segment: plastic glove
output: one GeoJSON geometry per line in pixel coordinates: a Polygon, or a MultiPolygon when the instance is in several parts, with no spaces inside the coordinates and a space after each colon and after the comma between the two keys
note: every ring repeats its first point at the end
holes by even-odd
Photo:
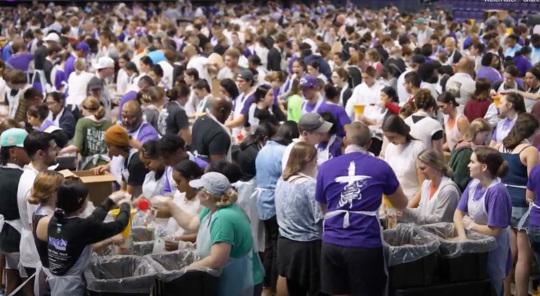
{"type": "Polygon", "coordinates": [[[117,192],[113,192],[109,197],[114,203],[118,205],[121,200],[129,198],[130,199],[131,199],[131,195],[124,191],[115,191],[117,192]]]}
{"type": "Polygon", "coordinates": [[[469,216],[464,216],[463,219],[463,224],[465,229],[470,230],[472,229],[475,223],[474,222],[469,216]]]}

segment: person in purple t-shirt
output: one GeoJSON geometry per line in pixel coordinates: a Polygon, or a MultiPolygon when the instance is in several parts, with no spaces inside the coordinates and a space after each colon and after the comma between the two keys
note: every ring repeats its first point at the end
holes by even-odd
{"type": "Polygon", "coordinates": [[[149,140],[156,140],[160,137],[157,131],[150,123],[143,121],[143,115],[141,107],[138,101],[132,100],[125,103],[123,107],[122,114],[122,126],[127,129],[130,137],[130,145],[137,149],[141,149],[144,143],[149,140]]]}
{"type": "Polygon", "coordinates": [[[528,234],[530,243],[535,255],[537,262],[540,262],[540,199],[535,198],[540,195],[540,165],[538,165],[533,168],[529,174],[529,177],[527,185],[526,197],[530,204],[530,211],[528,229],[528,234]]]}
{"type": "Polygon", "coordinates": [[[497,241],[497,248],[488,254],[488,274],[498,296],[503,295],[503,281],[507,276],[511,267],[509,231],[512,209],[510,196],[506,188],[501,182],[499,178],[505,175],[508,170],[508,165],[499,152],[492,148],[482,146],[475,149],[469,164],[470,174],[473,179],[463,192],[454,216],[454,223],[459,239],[465,240],[468,236],[465,230],[495,237],[497,241]]]}
{"type": "Polygon", "coordinates": [[[319,167],[316,183],[316,198],[325,214],[323,231],[321,257],[321,292],[331,294],[374,295],[383,295],[386,284],[386,277],[380,226],[377,213],[382,201],[382,193],[387,196],[395,208],[402,209],[407,206],[407,199],[400,186],[395,174],[388,164],[382,160],[370,155],[367,151],[371,141],[371,132],[367,126],[359,122],[355,122],[345,127],[346,133],[345,142],[347,146],[344,155],[328,160],[319,167]]]}

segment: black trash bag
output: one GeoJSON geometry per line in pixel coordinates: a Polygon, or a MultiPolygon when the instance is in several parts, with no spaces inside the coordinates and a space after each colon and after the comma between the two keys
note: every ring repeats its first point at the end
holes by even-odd
{"type": "Polygon", "coordinates": [[[149,294],[156,278],[157,273],[155,269],[148,260],[142,257],[127,255],[120,256],[102,257],[94,257],[88,266],[84,273],[87,284],[87,290],[100,293],[131,294],[149,294]]]}
{"type": "Polygon", "coordinates": [[[218,281],[221,271],[207,268],[189,269],[185,268],[199,259],[195,252],[195,249],[187,247],[177,251],[159,254],[154,254],[145,256],[158,272],[158,282],[153,292],[157,295],[169,296],[178,295],[178,291],[182,291],[184,295],[193,295],[208,296],[217,294],[218,281]]]}
{"type": "Polygon", "coordinates": [[[386,251],[388,252],[388,266],[392,266],[412,262],[435,253],[438,250],[440,243],[436,236],[432,234],[419,229],[412,224],[398,224],[396,228],[383,231],[383,237],[386,251]]]}
{"type": "Polygon", "coordinates": [[[449,258],[454,258],[462,256],[463,254],[480,253],[486,253],[496,249],[497,245],[496,239],[493,237],[470,231],[466,232],[467,239],[463,241],[450,240],[457,236],[453,223],[437,223],[435,224],[425,225],[418,227],[422,230],[428,232],[437,236],[441,244],[439,250],[442,257],[449,258]]]}

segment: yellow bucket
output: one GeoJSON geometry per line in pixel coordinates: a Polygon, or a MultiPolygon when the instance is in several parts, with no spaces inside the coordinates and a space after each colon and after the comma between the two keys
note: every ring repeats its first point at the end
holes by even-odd
{"type": "MultiPolygon", "coordinates": [[[[132,225],[132,221],[136,211],[135,209],[131,209],[129,220],[127,225],[122,232],[122,235],[126,241],[129,237],[131,232],[132,225]]],[[[114,210],[110,210],[109,213],[112,217],[116,219],[120,212],[120,209],[112,209],[114,210]]]]}

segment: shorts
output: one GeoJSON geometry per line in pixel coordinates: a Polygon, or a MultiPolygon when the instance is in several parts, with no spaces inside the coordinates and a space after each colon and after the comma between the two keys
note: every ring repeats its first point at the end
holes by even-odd
{"type": "Polygon", "coordinates": [[[369,296],[379,296],[384,295],[387,278],[382,247],[378,248],[347,248],[325,243],[323,243],[321,253],[321,291],[328,294],[347,294],[369,296]]]}
{"type": "Polygon", "coordinates": [[[515,229],[519,231],[527,231],[528,221],[528,212],[529,208],[527,207],[512,207],[511,225],[512,229],[515,229]]]}
{"type": "Polygon", "coordinates": [[[279,275],[288,279],[305,288],[309,295],[317,295],[320,289],[321,240],[303,242],[291,240],[283,237],[279,237],[278,242],[277,262],[279,275]]]}

